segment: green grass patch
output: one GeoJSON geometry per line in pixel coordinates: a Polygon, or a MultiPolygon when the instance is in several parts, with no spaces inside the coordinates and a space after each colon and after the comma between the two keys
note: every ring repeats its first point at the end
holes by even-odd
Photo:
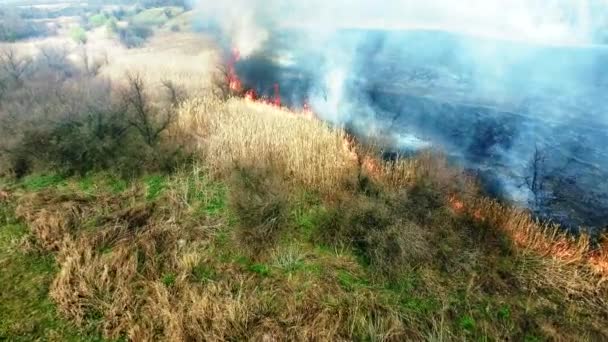
{"type": "Polygon", "coordinates": [[[125,180],[114,176],[110,176],[112,177],[107,178],[107,182],[108,186],[112,193],[117,194],[124,192],[128,187],[128,182],[125,180]]]}
{"type": "Polygon", "coordinates": [[[337,275],[338,281],[341,287],[348,291],[354,291],[361,288],[369,287],[369,282],[365,279],[356,276],[344,270],[339,270],[337,275]]]}
{"type": "Polygon", "coordinates": [[[111,173],[105,172],[100,172],[98,173],[90,173],[76,180],[79,191],[80,190],[90,194],[100,191],[107,192],[114,194],[118,194],[124,192],[128,187],[128,182],[122,178],[118,177],[111,173]]]}
{"type": "Polygon", "coordinates": [[[329,218],[329,214],[325,207],[321,205],[315,205],[312,207],[306,208],[298,207],[293,210],[292,211],[291,215],[299,233],[308,241],[312,240],[317,234],[319,228],[323,222],[329,218]]]}
{"type": "Polygon", "coordinates": [[[209,266],[202,264],[197,264],[192,270],[192,275],[193,279],[197,282],[204,282],[211,281],[215,279],[216,279],[217,275],[214,269],[209,267],[209,266]]]}
{"type": "Polygon", "coordinates": [[[225,210],[227,201],[227,193],[226,188],[223,184],[217,183],[211,183],[205,192],[205,196],[202,200],[200,208],[205,214],[213,216],[219,214],[225,210]]]}
{"type": "Polygon", "coordinates": [[[38,191],[46,188],[55,187],[67,184],[65,177],[59,174],[42,174],[40,175],[31,175],[24,178],[19,184],[26,190],[31,191],[38,191]]]}
{"type": "Polygon", "coordinates": [[[165,274],[162,278],[162,283],[167,287],[172,287],[175,285],[176,279],[176,275],[172,273],[167,273],[169,274],[165,274]]]}
{"type": "Polygon", "coordinates": [[[262,277],[266,277],[270,275],[270,267],[267,265],[259,263],[251,264],[248,268],[249,271],[256,273],[262,277]]]}
{"type": "Polygon", "coordinates": [[[161,175],[155,175],[147,177],[144,181],[146,188],[146,199],[150,201],[156,200],[162,193],[165,188],[166,188],[167,182],[165,177],[161,175]]]}
{"type": "Polygon", "coordinates": [[[459,319],[458,323],[459,327],[463,330],[469,333],[471,333],[475,330],[476,324],[475,319],[470,316],[463,316],[459,319]]]}

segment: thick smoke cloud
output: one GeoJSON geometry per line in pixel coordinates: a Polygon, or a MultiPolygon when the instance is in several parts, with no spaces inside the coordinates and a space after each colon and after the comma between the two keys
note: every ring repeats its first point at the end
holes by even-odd
{"type": "Polygon", "coordinates": [[[348,125],[363,134],[381,134],[392,137],[398,147],[416,149],[431,145],[440,147],[471,168],[487,175],[496,191],[514,200],[534,206],[537,210],[578,217],[572,224],[608,225],[608,217],[596,212],[608,212],[608,162],[608,106],[605,100],[608,88],[608,0],[426,0],[390,0],[380,1],[346,0],[322,1],[264,0],[233,0],[223,5],[200,0],[197,5],[203,21],[215,24],[227,48],[237,48],[244,59],[240,71],[249,84],[264,92],[276,82],[281,84],[284,100],[296,106],[306,99],[325,120],[348,125]],[[543,176],[548,185],[537,191],[546,199],[540,209],[536,194],[525,184],[531,161],[539,149],[543,155],[543,176]]]}

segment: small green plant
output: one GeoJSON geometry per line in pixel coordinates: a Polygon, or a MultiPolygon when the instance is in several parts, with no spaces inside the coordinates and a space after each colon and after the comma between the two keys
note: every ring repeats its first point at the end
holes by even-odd
{"type": "Polygon", "coordinates": [[[524,341],[527,342],[538,342],[543,341],[545,340],[535,335],[527,333],[524,337],[524,341]]]}
{"type": "Polygon", "coordinates": [[[503,305],[498,311],[498,317],[502,320],[509,320],[511,316],[511,313],[509,307],[505,305],[503,305]]]}
{"type": "Polygon", "coordinates": [[[164,176],[159,175],[155,175],[147,178],[145,182],[146,186],[146,200],[153,200],[157,199],[166,187],[166,180],[164,176]]]}
{"type": "Polygon", "coordinates": [[[90,174],[87,174],[87,175],[83,177],[78,180],[78,186],[82,191],[89,192],[93,190],[94,190],[96,181],[94,176],[90,174]]]}
{"type": "Polygon", "coordinates": [[[472,317],[468,316],[464,316],[460,318],[459,323],[459,327],[463,330],[470,333],[474,331],[475,327],[476,326],[475,321],[472,317]]]}
{"type": "Polygon", "coordinates": [[[270,269],[267,265],[258,263],[257,263],[249,266],[249,270],[252,272],[256,273],[263,277],[266,277],[270,275],[270,269]]]}
{"type": "Polygon", "coordinates": [[[205,199],[204,204],[204,210],[206,214],[212,215],[216,215],[220,213],[226,206],[226,192],[225,187],[217,185],[219,186],[211,186],[211,193],[209,197],[205,199]]]}
{"type": "Polygon", "coordinates": [[[295,246],[289,246],[285,248],[281,248],[277,250],[273,253],[273,257],[274,265],[284,271],[288,273],[296,271],[300,269],[304,266],[304,254],[295,246]]]}
{"type": "Polygon", "coordinates": [[[169,274],[165,274],[162,279],[162,283],[167,287],[171,287],[175,284],[176,280],[176,278],[175,274],[171,273],[167,273],[169,274]]]}
{"type": "Polygon", "coordinates": [[[192,275],[195,281],[200,282],[206,282],[212,280],[216,277],[216,275],[215,271],[207,266],[202,264],[197,264],[192,270],[192,275]]]}
{"type": "Polygon", "coordinates": [[[301,233],[308,239],[313,239],[315,232],[322,223],[329,218],[327,210],[321,205],[317,205],[307,210],[297,209],[293,212],[295,223],[301,233]]]}
{"type": "Polygon", "coordinates": [[[123,192],[127,189],[128,185],[127,181],[123,179],[112,176],[108,180],[108,185],[113,194],[117,194],[123,192]]]}

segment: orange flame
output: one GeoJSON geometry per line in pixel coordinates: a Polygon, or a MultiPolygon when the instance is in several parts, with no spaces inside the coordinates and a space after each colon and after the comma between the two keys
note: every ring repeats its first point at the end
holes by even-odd
{"type": "MultiPolygon", "coordinates": [[[[282,101],[280,93],[280,86],[277,82],[273,86],[273,94],[272,98],[264,97],[266,96],[259,97],[258,93],[253,89],[249,89],[243,92],[243,83],[237,73],[235,65],[240,59],[240,53],[235,47],[232,51],[231,57],[227,64],[227,82],[230,90],[234,93],[244,97],[248,101],[257,102],[273,106],[280,107],[282,106],[282,101]]],[[[302,113],[304,117],[313,120],[318,119],[306,101],[302,113]]]]}
{"type": "Polygon", "coordinates": [[[450,207],[456,212],[462,212],[465,208],[464,202],[463,202],[456,197],[456,195],[452,195],[449,199],[450,207]]]}
{"type": "Polygon", "coordinates": [[[240,92],[242,89],[242,83],[236,71],[235,64],[240,60],[240,54],[237,49],[233,49],[231,58],[228,62],[227,81],[228,81],[229,89],[235,92],[240,92]]]}

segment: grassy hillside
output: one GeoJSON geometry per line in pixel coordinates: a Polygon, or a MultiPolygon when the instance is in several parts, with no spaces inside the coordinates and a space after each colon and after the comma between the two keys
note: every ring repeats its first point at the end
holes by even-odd
{"type": "Polygon", "coordinates": [[[43,46],[37,55],[10,49],[0,51],[0,334],[0,340],[90,341],[95,340],[171,341],[260,340],[352,340],[387,341],[418,340],[608,340],[608,304],[608,239],[570,236],[550,224],[535,221],[526,211],[488,199],[473,178],[432,150],[388,162],[380,157],[386,142],[372,138],[363,141],[318,120],[309,112],[297,112],[243,100],[231,94],[221,67],[216,78],[211,77],[211,53],[193,49],[200,40],[167,32],[145,49],[125,50],[109,59],[86,50],[73,51],[43,46]],[[80,56],[76,64],[70,56],[80,56]]]}
{"type": "Polygon", "coordinates": [[[552,227],[535,222],[525,212],[485,199],[473,179],[432,152],[390,163],[379,159],[380,144],[359,143],[345,133],[298,113],[236,99],[222,100],[212,96],[182,101],[173,123],[163,134],[164,139],[178,145],[192,157],[170,171],[156,168],[126,179],[108,167],[70,176],[58,171],[42,175],[40,169],[29,176],[3,184],[0,262],[3,268],[0,337],[8,340],[42,338],[88,340],[99,334],[105,339],[152,340],[510,340],[607,340],[605,321],[608,314],[607,259],[608,247],[594,245],[585,237],[571,238],[552,227]]]}

